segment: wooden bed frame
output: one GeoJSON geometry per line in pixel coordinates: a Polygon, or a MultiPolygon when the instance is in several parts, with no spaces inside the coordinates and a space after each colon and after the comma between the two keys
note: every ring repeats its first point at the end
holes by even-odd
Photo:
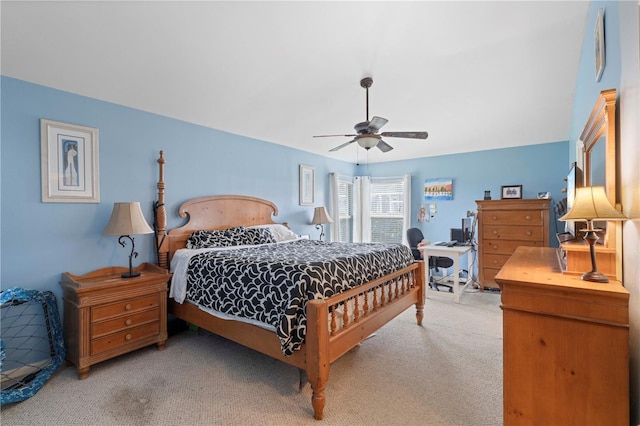
{"type": "MultiPolygon", "coordinates": [[[[315,419],[322,420],[325,401],[325,387],[329,376],[330,364],[340,357],[410,306],[415,305],[418,326],[422,324],[425,299],[424,272],[424,262],[415,262],[410,266],[358,287],[324,300],[312,300],[307,305],[307,326],[305,342],[293,355],[285,356],[281,350],[280,341],[274,332],[243,322],[220,319],[205,312],[193,304],[187,302],[180,304],[170,299],[168,305],[169,313],[183,320],[296,367],[304,371],[312,388],[312,403],[315,419]],[[348,313],[348,309],[337,309],[354,304],[358,309],[348,313]]],[[[164,153],[160,151],[159,165],[158,200],[156,207],[156,216],[159,266],[168,269],[173,255],[177,249],[184,248],[188,237],[193,231],[223,229],[232,227],[275,223],[272,218],[279,213],[275,204],[259,198],[237,195],[223,195],[197,198],[184,202],[179,209],[179,216],[189,220],[183,226],[166,231],[166,212],[164,204],[164,153]]]]}

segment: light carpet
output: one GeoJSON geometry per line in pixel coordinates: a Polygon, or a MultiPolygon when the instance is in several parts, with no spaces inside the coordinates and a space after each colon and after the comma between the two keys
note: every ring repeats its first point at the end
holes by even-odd
{"type": "Polygon", "coordinates": [[[423,327],[417,326],[413,306],[333,364],[326,390],[326,403],[323,421],[314,421],[311,403],[311,390],[308,384],[300,392],[298,369],[204,331],[185,331],[170,337],[165,350],[159,351],[153,346],[92,366],[87,380],[78,380],[74,366],[61,367],[36,395],[25,401],[3,407],[0,416],[2,425],[370,425],[502,425],[502,314],[499,294],[473,291],[462,294],[460,304],[430,290],[426,305],[423,327]]]}

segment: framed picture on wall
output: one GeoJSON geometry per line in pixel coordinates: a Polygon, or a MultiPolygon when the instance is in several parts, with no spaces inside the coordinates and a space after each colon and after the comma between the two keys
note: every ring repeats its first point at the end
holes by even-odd
{"type": "Polygon", "coordinates": [[[508,185],[504,186],[501,186],[501,199],[521,199],[522,197],[522,185],[508,185]]]}
{"type": "Polygon", "coordinates": [[[42,202],[77,203],[99,203],[100,199],[99,194],[98,129],[73,124],[69,124],[45,119],[41,119],[41,168],[42,190],[42,202]]]}
{"type": "Polygon", "coordinates": [[[315,178],[315,171],[313,167],[305,165],[300,165],[299,168],[299,205],[313,205],[315,200],[314,201],[315,178]]]}
{"type": "Polygon", "coordinates": [[[599,82],[602,76],[604,70],[605,64],[604,23],[603,17],[604,13],[604,9],[599,9],[596,20],[594,31],[594,41],[595,63],[596,82],[599,82]]]}

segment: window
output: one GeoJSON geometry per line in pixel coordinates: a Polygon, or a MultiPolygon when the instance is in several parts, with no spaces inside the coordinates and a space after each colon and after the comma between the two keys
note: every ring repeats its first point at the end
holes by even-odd
{"type": "Polygon", "coordinates": [[[405,226],[404,227],[405,209],[405,179],[401,178],[371,178],[370,201],[371,241],[377,242],[402,243],[405,226]]]}
{"type": "Polygon", "coordinates": [[[353,242],[353,185],[352,181],[340,180],[338,182],[338,198],[339,220],[339,241],[346,242],[353,242]]]}

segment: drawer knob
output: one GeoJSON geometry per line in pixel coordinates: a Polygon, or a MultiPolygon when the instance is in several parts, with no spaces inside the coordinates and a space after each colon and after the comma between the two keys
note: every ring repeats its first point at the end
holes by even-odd
{"type": "Polygon", "coordinates": [[[132,305],[131,304],[127,304],[126,306],[125,304],[125,310],[129,311],[130,310],[132,309],[132,305]]]}
{"type": "Polygon", "coordinates": [[[530,231],[526,231],[526,235],[529,236],[533,235],[532,234],[532,232],[530,231]]]}
{"type": "Polygon", "coordinates": [[[493,245],[492,248],[494,249],[498,249],[498,246],[497,245],[493,245]]]}
{"type": "Polygon", "coordinates": [[[132,336],[131,334],[127,334],[125,337],[126,342],[127,341],[131,340],[132,336]]]}
{"type": "Polygon", "coordinates": [[[492,218],[492,220],[497,220],[497,216],[493,215],[492,218]]]}
{"type": "Polygon", "coordinates": [[[493,264],[497,264],[498,262],[498,261],[494,259],[492,262],[493,264]]]}
{"type": "Polygon", "coordinates": [[[129,326],[130,325],[132,324],[132,319],[128,319],[125,321],[125,325],[129,326]]]}
{"type": "Polygon", "coordinates": [[[527,220],[531,220],[531,216],[530,215],[526,215],[528,216],[525,216],[526,221],[527,220]]]}
{"type": "Polygon", "coordinates": [[[497,230],[493,230],[492,233],[495,235],[497,235],[498,231],[497,230]]]}

